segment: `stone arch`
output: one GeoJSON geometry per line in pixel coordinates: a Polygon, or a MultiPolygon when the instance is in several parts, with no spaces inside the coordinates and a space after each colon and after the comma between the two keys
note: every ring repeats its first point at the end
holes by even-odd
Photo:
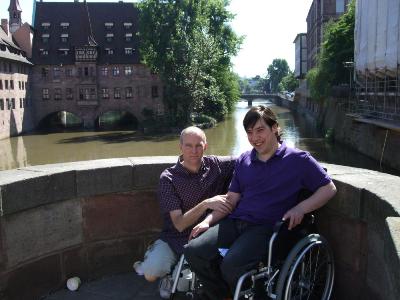
{"type": "Polygon", "coordinates": [[[138,129],[139,121],[137,117],[131,110],[119,108],[120,109],[111,109],[103,111],[96,116],[94,122],[96,128],[103,128],[108,129],[119,128],[123,128],[138,129]]]}
{"type": "Polygon", "coordinates": [[[77,113],[72,111],[60,110],[56,110],[45,114],[39,119],[37,127],[39,128],[68,128],[72,127],[76,128],[77,127],[79,128],[83,126],[83,118],[77,113]],[[69,122],[72,126],[67,126],[69,122]]]}

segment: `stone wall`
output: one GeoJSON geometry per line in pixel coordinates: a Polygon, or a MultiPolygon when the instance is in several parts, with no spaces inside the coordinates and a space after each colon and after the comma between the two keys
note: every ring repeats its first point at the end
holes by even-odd
{"type": "MultiPolygon", "coordinates": [[[[112,274],[132,271],[132,262],[141,258],[148,243],[158,235],[161,225],[155,188],[161,171],[175,162],[175,157],[136,158],[112,159],[38,166],[0,172],[0,299],[36,299],[64,286],[67,278],[71,276],[79,276],[85,281],[112,274]]],[[[335,299],[400,299],[400,214],[400,178],[372,171],[326,164],[340,192],[319,212],[317,218],[321,233],[328,238],[334,250],[336,265],[335,299]]]]}

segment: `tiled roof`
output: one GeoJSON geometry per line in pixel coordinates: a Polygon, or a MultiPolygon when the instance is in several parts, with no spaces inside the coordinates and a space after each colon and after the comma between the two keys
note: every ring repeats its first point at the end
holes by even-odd
{"type": "Polygon", "coordinates": [[[22,50],[12,41],[12,38],[7,35],[1,27],[0,28],[0,58],[3,58],[16,61],[22,62],[24,63],[31,64],[23,54],[24,54],[22,50]]]}
{"type": "Polygon", "coordinates": [[[101,64],[115,64],[138,63],[139,61],[137,30],[138,10],[133,3],[113,2],[106,3],[62,2],[36,2],[35,26],[33,46],[33,62],[36,64],[73,64],[75,61],[75,47],[80,47],[91,44],[94,40],[98,46],[98,57],[97,62],[101,64]],[[60,55],[58,49],[65,49],[69,48],[68,55],[60,55]],[[130,48],[135,49],[132,55],[125,55],[125,48],[130,48]],[[106,55],[106,48],[113,48],[114,55],[106,55]],[[67,42],[61,42],[61,34],[68,34],[67,42]],[[40,55],[40,49],[48,50],[48,56],[40,55]],[[111,42],[106,41],[106,35],[112,33],[113,37],[111,42]],[[42,34],[49,35],[48,42],[43,42],[42,38],[42,34]],[[132,37],[130,41],[126,41],[125,35],[132,33],[132,37]],[[63,29],[60,23],[68,23],[68,29],[63,29]],[[112,29],[107,29],[105,23],[113,23],[112,29]],[[124,23],[133,23],[131,28],[125,28],[124,23]],[[50,23],[49,29],[45,29],[42,25],[44,23],[50,23]]]}

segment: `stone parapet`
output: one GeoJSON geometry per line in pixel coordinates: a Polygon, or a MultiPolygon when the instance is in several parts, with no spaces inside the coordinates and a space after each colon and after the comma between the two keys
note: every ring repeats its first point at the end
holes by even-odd
{"type": "MultiPolygon", "coordinates": [[[[158,235],[162,226],[156,192],[157,183],[162,170],[176,163],[176,157],[143,157],[99,160],[38,166],[0,172],[0,299],[36,299],[63,286],[68,277],[78,276],[87,281],[106,275],[131,271],[133,262],[141,258],[148,243],[158,235]]],[[[336,270],[334,299],[400,299],[400,198],[400,177],[362,169],[326,164],[328,170],[338,188],[338,193],[327,205],[316,214],[319,230],[329,241],[334,251],[336,270]]]]}

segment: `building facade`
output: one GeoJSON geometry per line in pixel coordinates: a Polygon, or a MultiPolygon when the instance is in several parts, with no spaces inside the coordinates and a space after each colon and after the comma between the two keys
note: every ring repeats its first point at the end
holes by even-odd
{"type": "Polygon", "coordinates": [[[139,61],[139,42],[137,33],[138,9],[131,3],[91,3],[75,1],[67,3],[51,2],[37,2],[35,16],[35,33],[33,43],[32,60],[34,64],[32,75],[33,95],[35,106],[36,118],[38,122],[49,115],[61,111],[66,111],[72,113],[81,119],[85,127],[93,128],[100,116],[107,112],[114,111],[120,111],[129,112],[140,121],[144,118],[143,110],[151,110],[156,115],[162,115],[164,111],[162,96],[163,87],[161,81],[157,75],[151,73],[149,69],[139,61]]]}
{"type": "Polygon", "coordinates": [[[13,41],[12,37],[9,32],[8,20],[2,20],[2,25],[0,29],[0,139],[6,138],[33,129],[33,122],[30,83],[28,78],[32,64],[26,57],[26,53],[17,45],[13,41]]]}
{"type": "Polygon", "coordinates": [[[317,58],[323,38],[323,34],[324,26],[328,21],[332,19],[336,19],[346,11],[348,3],[351,1],[349,0],[313,0],[308,13],[307,18],[307,69],[309,70],[316,66],[317,58]]]}
{"type": "Polygon", "coordinates": [[[294,41],[295,47],[295,68],[294,73],[295,77],[299,79],[303,79],[308,71],[307,66],[307,34],[305,33],[299,33],[296,37],[294,41]]]}

